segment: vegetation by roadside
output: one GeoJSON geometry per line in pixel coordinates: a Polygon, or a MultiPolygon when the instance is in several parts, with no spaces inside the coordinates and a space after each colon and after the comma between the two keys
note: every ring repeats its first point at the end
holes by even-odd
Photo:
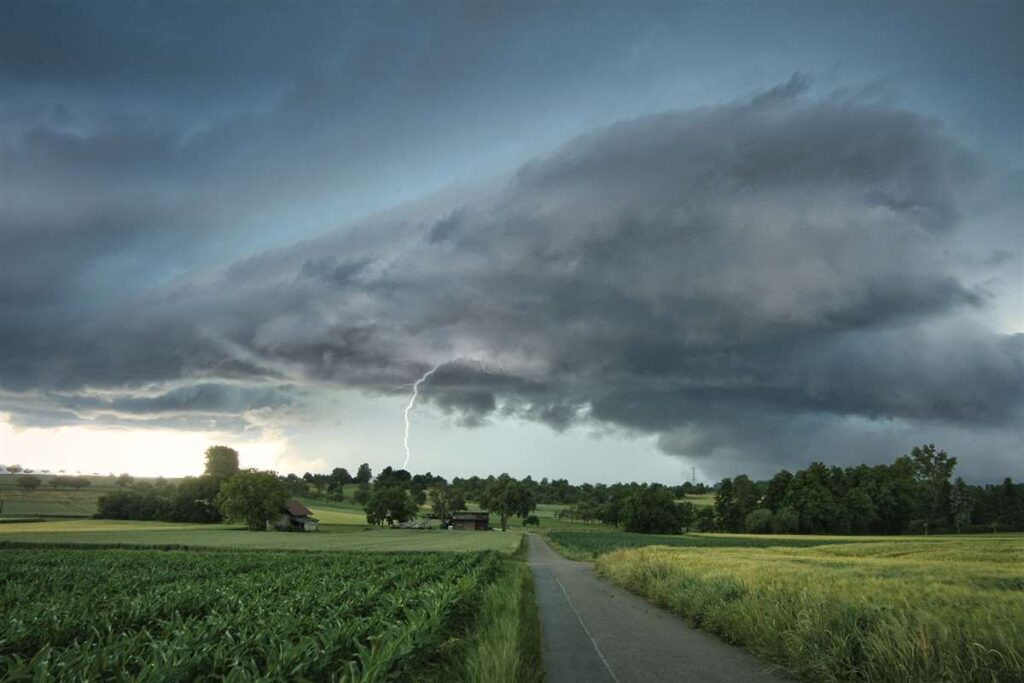
{"type": "Polygon", "coordinates": [[[935,681],[1024,681],[1024,621],[1024,536],[908,540],[904,539],[801,547],[654,547],[619,550],[599,557],[596,567],[600,575],[688,619],[694,625],[742,645],[812,681],[930,682],[935,681]]]}
{"type": "Polygon", "coordinates": [[[475,634],[469,640],[466,661],[465,680],[469,683],[543,683],[544,677],[541,649],[540,623],[532,573],[525,562],[526,545],[524,541],[512,560],[508,562],[503,575],[488,588],[483,597],[475,634]]]}

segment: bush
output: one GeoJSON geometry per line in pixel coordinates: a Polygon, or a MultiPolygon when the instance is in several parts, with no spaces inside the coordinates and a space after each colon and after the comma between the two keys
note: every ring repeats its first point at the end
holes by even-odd
{"type": "Polygon", "coordinates": [[[766,508],[759,508],[748,514],[745,520],[745,528],[748,533],[767,534],[772,532],[775,519],[774,513],[770,510],[766,508]]]}
{"type": "Polygon", "coordinates": [[[673,495],[669,489],[659,486],[645,486],[627,498],[623,506],[622,516],[623,526],[626,531],[641,533],[674,534],[680,532],[681,527],[673,495]]]}
{"type": "Polygon", "coordinates": [[[41,481],[38,477],[31,475],[21,475],[17,482],[18,486],[28,491],[34,490],[40,486],[41,481]]]}
{"type": "Polygon", "coordinates": [[[793,507],[785,507],[775,513],[772,528],[773,533],[780,534],[794,534],[800,532],[799,514],[793,507]]]}

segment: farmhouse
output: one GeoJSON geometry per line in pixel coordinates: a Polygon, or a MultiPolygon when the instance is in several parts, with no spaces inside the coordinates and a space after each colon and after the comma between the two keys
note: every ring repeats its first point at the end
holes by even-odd
{"type": "Polygon", "coordinates": [[[287,531],[318,531],[319,520],[311,516],[312,512],[300,502],[295,500],[291,500],[286,503],[285,508],[275,526],[278,530],[287,531]]]}
{"type": "Polygon", "coordinates": [[[451,525],[454,529],[467,530],[480,530],[484,531],[489,530],[489,514],[486,512],[459,512],[453,515],[451,525]]]}

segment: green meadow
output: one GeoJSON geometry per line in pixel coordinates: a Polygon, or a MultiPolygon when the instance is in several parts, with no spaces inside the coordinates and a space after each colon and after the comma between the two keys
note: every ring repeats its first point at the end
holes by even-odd
{"type": "Polygon", "coordinates": [[[0,524],[0,544],[41,544],[213,548],[282,550],[369,551],[389,552],[412,551],[481,551],[492,550],[507,554],[514,552],[521,544],[522,534],[518,531],[468,532],[396,529],[350,525],[322,525],[320,531],[311,533],[250,532],[239,526],[132,521],[82,519],[0,524]]]}

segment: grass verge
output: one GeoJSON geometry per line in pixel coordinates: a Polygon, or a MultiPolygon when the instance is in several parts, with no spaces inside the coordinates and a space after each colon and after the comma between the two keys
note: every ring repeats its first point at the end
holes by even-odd
{"type": "Polygon", "coordinates": [[[868,543],[801,548],[641,548],[616,551],[598,558],[597,571],[617,584],[689,619],[690,623],[741,645],[811,681],[931,682],[936,681],[1024,681],[1024,543],[1024,537],[1006,539],[868,543]]]}
{"type": "Polygon", "coordinates": [[[516,555],[508,561],[505,575],[489,587],[483,595],[475,634],[467,644],[465,680],[472,683],[542,683],[545,677],[542,664],[540,624],[532,574],[525,562],[525,542],[516,555]]]}

